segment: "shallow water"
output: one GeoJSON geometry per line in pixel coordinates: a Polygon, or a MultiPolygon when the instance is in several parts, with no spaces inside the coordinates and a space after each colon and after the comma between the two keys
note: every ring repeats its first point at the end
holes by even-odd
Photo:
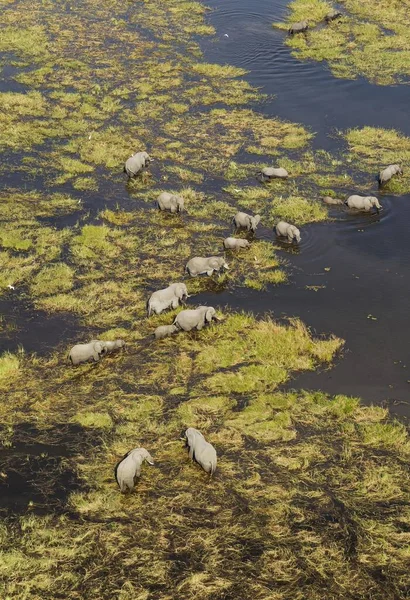
{"type": "MultiPolygon", "coordinates": [[[[377,193],[383,207],[380,215],[352,214],[340,206],[331,211],[335,221],[324,224],[314,224],[303,227],[299,252],[284,244],[281,253],[289,262],[290,285],[276,287],[265,293],[243,290],[218,295],[218,304],[258,312],[271,311],[275,318],[298,316],[318,333],[332,332],[346,340],[343,357],[330,371],[302,374],[291,385],[359,396],[368,402],[387,403],[394,414],[409,417],[410,367],[409,345],[406,334],[408,315],[410,239],[407,233],[410,220],[410,196],[392,196],[378,192],[376,182],[372,193],[377,193]],[[318,286],[315,291],[307,286],[318,286]]],[[[410,124],[407,120],[410,90],[405,86],[376,86],[361,80],[336,80],[324,64],[296,61],[283,43],[286,33],[272,28],[272,22],[283,19],[286,14],[286,2],[282,0],[223,0],[213,0],[207,4],[214,9],[208,17],[217,30],[216,40],[204,44],[206,60],[230,64],[248,69],[247,81],[276,98],[266,101],[262,109],[265,114],[300,122],[311,127],[317,134],[314,144],[328,150],[336,151],[341,144],[332,134],[335,130],[368,125],[395,128],[410,135],[410,124]]],[[[274,239],[273,233],[263,229],[256,236],[274,239]]],[[[202,295],[203,300],[212,301],[211,295],[202,295]]]]}

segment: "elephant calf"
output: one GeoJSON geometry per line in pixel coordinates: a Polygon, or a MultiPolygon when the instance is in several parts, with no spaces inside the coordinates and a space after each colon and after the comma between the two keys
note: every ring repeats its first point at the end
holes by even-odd
{"type": "Polygon", "coordinates": [[[348,207],[363,211],[368,212],[370,211],[372,207],[375,207],[378,213],[382,207],[376,197],[368,196],[351,195],[346,201],[345,203],[348,207]]]}
{"type": "Polygon", "coordinates": [[[163,289],[153,293],[149,299],[147,304],[148,318],[153,313],[158,315],[168,308],[176,309],[185,299],[189,297],[186,285],[182,283],[174,283],[163,289]]]}
{"type": "Polygon", "coordinates": [[[186,331],[190,331],[193,329],[201,330],[206,324],[210,323],[214,320],[219,321],[219,319],[216,315],[216,311],[213,307],[201,306],[196,309],[192,309],[182,310],[176,317],[173,323],[178,330],[186,331]]]}
{"type": "Polygon", "coordinates": [[[147,167],[153,160],[146,152],[138,152],[131,156],[126,162],[124,168],[124,172],[128,175],[129,179],[135,177],[147,167]]]}
{"type": "Polygon", "coordinates": [[[301,237],[299,229],[293,225],[283,221],[280,221],[276,226],[276,234],[281,237],[287,237],[289,242],[292,242],[294,239],[298,243],[300,243],[301,237]]]}
{"type": "Polygon", "coordinates": [[[239,212],[234,216],[233,221],[236,229],[245,228],[249,231],[255,232],[258,225],[260,221],[260,214],[253,216],[243,212],[239,212]]]}
{"type": "Polygon", "coordinates": [[[288,31],[290,35],[297,33],[305,32],[308,28],[309,26],[307,21],[302,21],[293,24],[290,26],[288,31]]]}
{"type": "Polygon", "coordinates": [[[178,328],[173,324],[171,325],[158,326],[155,330],[154,333],[155,338],[158,339],[162,339],[169,336],[178,331],[178,328]]]}
{"type": "Polygon", "coordinates": [[[92,342],[96,342],[100,343],[103,347],[104,351],[104,353],[110,353],[125,347],[125,341],[121,339],[117,339],[117,340],[112,341],[92,340],[92,342]]]}
{"type": "Polygon", "coordinates": [[[73,347],[70,351],[69,355],[69,359],[73,365],[77,365],[82,363],[91,361],[98,362],[101,356],[107,351],[104,345],[104,342],[97,340],[92,340],[91,342],[84,344],[78,344],[73,347]]]}
{"type": "Polygon", "coordinates": [[[136,479],[140,477],[141,473],[141,467],[144,460],[150,465],[154,465],[153,459],[149,453],[145,448],[137,448],[130,451],[122,461],[117,465],[115,474],[116,479],[122,493],[133,490],[136,483],[136,479]]]}
{"type": "Polygon", "coordinates": [[[403,171],[399,164],[393,164],[395,165],[390,165],[379,173],[379,185],[383,185],[389,181],[394,175],[403,175],[403,171]]]}
{"type": "Polygon", "coordinates": [[[195,277],[198,275],[206,273],[210,277],[214,272],[218,272],[224,269],[228,270],[229,268],[224,258],[220,257],[213,256],[211,257],[195,257],[189,260],[185,268],[185,271],[188,272],[191,277],[195,277]]]}
{"type": "Polygon", "coordinates": [[[215,448],[210,443],[206,441],[204,437],[197,429],[190,427],[185,432],[186,443],[189,448],[189,458],[196,461],[204,470],[212,476],[216,469],[217,463],[217,456],[215,448]]]}
{"type": "Polygon", "coordinates": [[[223,244],[225,249],[230,249],[235,250],[239,249],[244,248],[246,249],[250,247],[250,243],[248,240],[244,239],[240,239],[232,237],[229,237],[224,240],[223,244]]]}
{"type": "Polygon", "coordinates": [[[286,169],[282,168],[264,167],[258,174],[262,182],[263,181],[269,181],[274,178],[287,179],[289,174],[286,169]]]}
{"type": "Polygon", "coordinates": [[[323,202],[329,205],[343,205],[344,203],[345,202],[341,199],[334,198],[329,196],[325,196],[321,198],[323,202]]]}
{"type": "Polygon", "coordinates": [[[171,213],[182,212],[184,209],[184,200],[181,195],[175,194],[171,194],[167,192],[162,192],[159,196],[157,200],[158,208],[162,211],[170,211],[171,213]]]}

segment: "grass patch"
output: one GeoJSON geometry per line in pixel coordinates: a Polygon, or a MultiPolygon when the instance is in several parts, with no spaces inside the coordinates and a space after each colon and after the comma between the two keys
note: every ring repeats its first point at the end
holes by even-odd
{"type": "Polygon", "coordinates": [[[60,264],[52,265],[48,267],[44,267],[35,277],[31,287],[32,294],[36,296],[47,296],[55,294],[59,292],[65,292],[71,289],[73,285],[74,272],[69,266],[61,262],[60,264]]]}

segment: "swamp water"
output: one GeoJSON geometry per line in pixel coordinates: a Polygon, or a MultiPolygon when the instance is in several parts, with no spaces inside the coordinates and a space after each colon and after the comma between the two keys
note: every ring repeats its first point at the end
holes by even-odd
{"type": "Polygon", "coordinates": [[[390,420],[390,414],[408,417],[404,297],[407,288],[410,140],[377,129],[394,127],[407,136],[407,86],[381,87],[362,80],[335,79],[324,65],[292,59],[283,32],[271,26],[288,15],[285,2],[210,2],[211,12],[194,2],[151,0],[132,2],[32,2],[3,0],[1,55],[1,217],[2,271],[0,384],[3,394],[1,443],[1,596],[7,598],[212,598],[310,599],[405,598],[408,590],[409,496],[408,462],[410,446],[405,425],[390,420]],[[180,278],[189,256],[221,253],[221,240],[231,232],[229,222],[237,209],[262,213],[262,222],[249,253],[229,257],[230,275],[189,281],[190,304],[214,304],[225,320],[197,334],[182,335],[154,344],[150,337],[155,326],[171,322],[175,313],[144,319],[146,294],[180,278]],[[96,336],[125,338],[129,349],[98,364],[67,370],[62,358],[73,343],[96,336]],[[179,438],[186,426],[197,426],[218,449],[219,465],[211,482],[188,460],[179,438]],[[144,466],[135,494],[121,496],[113,479],[113,467],[128,449],[145,445],[155,458],[155,467],[144,466]],[[315,200],[329,189],[341,194],[355,190],[378,194],[384,209],[378,217],[325,209],[315,200]],[[127,184],[120,169],[131,152],[145,148],[155,156],[150,176],[127,184]],[[183,188],[188,212],[183,218],[158,214],[152,206],[160,190],[183,188]],[[379,194],[375,176],[378,163],[396,154],[400,146],[405,176],[379,194]],[[299,249],[276,243],[271,229],[278,217],[297,222],[303,233],[299,249]],[[293,174],[289,181],[260,186],[253,175],[261,165],[279,161],[293,174]],[[362,145],[350,128],[368,128],[362,145]],[[253,86],[276,98],[260,97],[253,86]]]}

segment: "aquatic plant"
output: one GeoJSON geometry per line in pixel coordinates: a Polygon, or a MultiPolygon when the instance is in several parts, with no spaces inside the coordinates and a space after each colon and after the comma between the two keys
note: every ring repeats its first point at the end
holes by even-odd
{"type": "Polygon", "coordinates": [[[321,61],[327,61],[334,76],[352,79],[362,76],[379,85],[390,85],[396,83],[407,83],[410,75],[409,58],[410,36],[409,32],[410,20],[407,3],[398,1],[387,4],[384,0],[344,0],[341,10],[343,16],[325,25],[324,18],[334,7],[331,2],[320,0],[295,0],[289,4],[290,13],[286,23],[274,23],[275,27],[287,29],[290,23],[305,20],[309,21],[309,31],[304,35],[291,36],[285,41],[297,58],[321,61]]]}

